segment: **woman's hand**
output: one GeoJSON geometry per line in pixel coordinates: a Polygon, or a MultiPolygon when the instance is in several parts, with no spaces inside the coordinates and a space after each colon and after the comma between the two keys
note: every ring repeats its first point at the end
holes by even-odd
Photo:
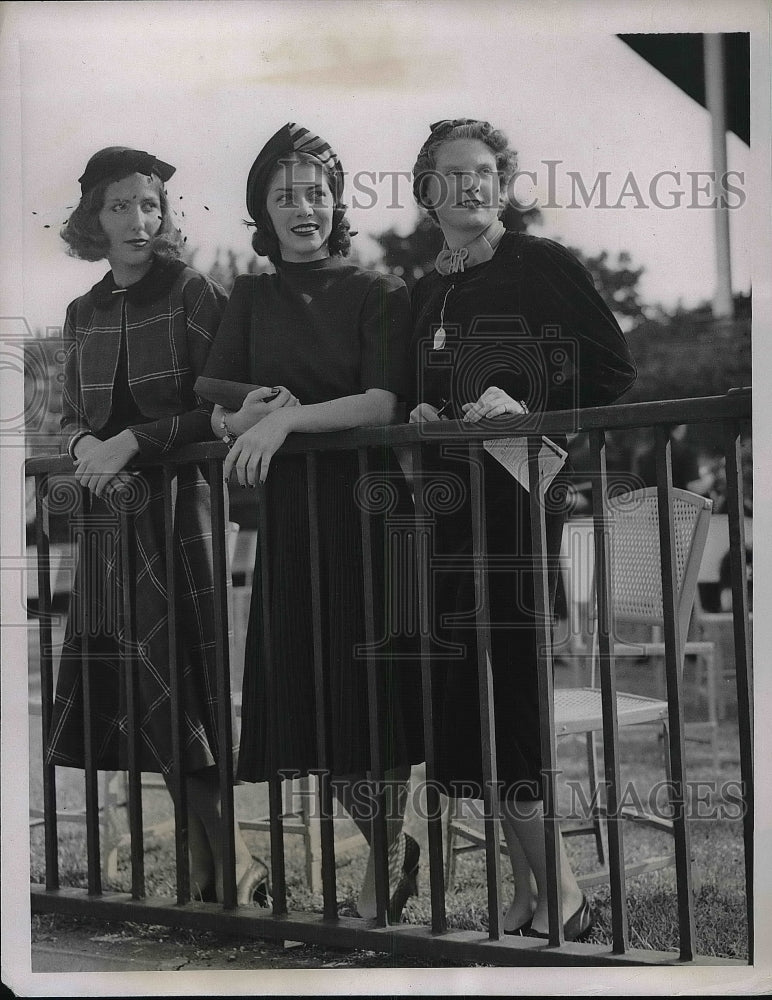
{"type": "Polygon", "coordinates": [[[139,453],[139,446],[133,433],[127,429],[103,442],[95,438],[85,438],[76,445],[75,478],[97,496],[103,496],[106,490],[124,468],[139,453]]]}
{"type": "Polygon", "coordinates": [[[240,409],[232,413],[224,411],[228,426],[232,433],[241,435],[260,421],[270,414],[282,408],[301,405],[299,400],[284,386],[272,387],[268,386],[252,390],[246,397],[240,409]]]}
{"type": "Polygon", "coordinates": [[[292,411],[284,408],[267,415],[237,438],[225,459],[223,465],[224,478],[227,482],[234,470],[240,485],[253,487],[258,482],[265,483],[272,457],[281,446],[292,429],[289,417],[292,411]]]}
{"type": "Polygon", "coordinates": [[[523,401],[515,400],[502,390],[494,385],[485,390],[476,402],[463,404],[462,409],[464,413],[463,421],[468,422],[476,422],[483,418],[490,419],[507,415],[525,414],[529,412],[526,405],[523,401]]]}
{"type": "Polygon", "coordinates": [[[411,412],[409,416],[409,423],[432,422],[448,419],[440,413],[437,408],[430,404],[423,402],[417,405],[411,412]]]}

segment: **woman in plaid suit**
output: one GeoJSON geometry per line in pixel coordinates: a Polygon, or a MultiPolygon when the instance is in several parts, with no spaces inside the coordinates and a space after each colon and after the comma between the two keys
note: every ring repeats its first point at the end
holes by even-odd
{"type": "MultiPolygon", "coordinates": [[[[62,432],[80,484],[88,488],[91,528],[88,553],[81,549],[58,677],[52,724],[48,737],[47,761],[66,766],[84,766],[83,664],[89,662],[91,745],[99,769],[119,770],[127,767],[127,717],[124,688],[121,556],[117,542],[121,509],[132,512],[136,543],[135,657],[139,703],[140,769],[170,776],[172,765],[170,680],[162,478],[160,470],[125,471],[135,457],[153,460],[185,444],[210,438],[210,407],[193,393],[195,378],[201,373],[227,300],[222,288],[178,259],[183,238],[173,222],[164,187],[175,168],[143,151],[111,146],[92,156],[80,181],[83,197],[61,233],[73,256],[94,261],[107,258],[112,271],[67,309],[65,336],[69,343],[63,395],[62,432]]],[[[221,895],[222,875],[215,654],[215,628],[209,486],[197,466],[180,467],[174,495],[180,649],[184,707],[183,749],[188,788],[191,885],[206,900],[221,895]]],[[[236,871],[239,904],[264,898],[267,870],[249,851],[237,830],[236,871]]]]}

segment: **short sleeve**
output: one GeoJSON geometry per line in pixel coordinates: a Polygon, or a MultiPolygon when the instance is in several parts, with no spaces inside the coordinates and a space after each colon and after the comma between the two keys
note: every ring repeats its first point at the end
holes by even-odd
{"type": "Polygon", "coordinates": [[[252,282],[252,276],[241,276],[236,279],[212,346],[209,352],[206,365],[203,373],[206,377],[238,381],[250,381],[248,346],[250,323],[250,309],[252,282]]]}
{"type": "Polygon", "coordinates": [[[360,329],[361,345],[360,383],[362,391],[372,388],[387,389],[403,399],[407,390],[407,363],[411,321],[410,300],[405,283],[395,275],[379,275],[372,283],[364,303],[360,329]]]}

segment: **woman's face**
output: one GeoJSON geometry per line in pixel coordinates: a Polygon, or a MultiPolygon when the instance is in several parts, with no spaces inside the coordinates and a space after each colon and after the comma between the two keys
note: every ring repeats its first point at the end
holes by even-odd
{"type": "Polygon", "coordinates": [[[152,241],[162,226],[162,215],[159,181],[138,172],[111,184],[106,189],[104,203],[99,215],[99,222],[109,241],[108,259],[114,271],[131,276],[137,274],[140,278],[149,268],[153,258],[152,241]]]}
{"type": "Polygon", "coordinates": [[[494,153],[482,140],[468,138],[451,139],[440,145],[435,154],[435,172],[427,182],[427,195],[436,212],[439,223],[448,242],[463,245],[485,230],[498,216],[500,205],[500,181],[494,153]]]}
{"type": "Polygon", "coordinates": [[[320,165],[305,161],[292,161],[282,165],[275,174],[267,188],[266,207],[278,239],[282,259],[291,262],[306,262],[329,257],[328,239],[331,233],[334,203],[333,195],[320,165]]]}

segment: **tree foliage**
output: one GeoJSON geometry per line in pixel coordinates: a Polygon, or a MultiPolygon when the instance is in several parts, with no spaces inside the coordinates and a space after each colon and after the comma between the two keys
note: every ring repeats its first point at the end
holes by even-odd
{"type": "Polygon", "coordinates": [[[633,268],[631,255],[625,251],[618,253],[615,259],[605,250],[596,255],[587,255],[575,247],[567,247],[591,272],[596,288],[619,321],[628,328],[644,321],[646,316],[638,287],[639,280],[645,269],[644,266],[633,268]]]}

